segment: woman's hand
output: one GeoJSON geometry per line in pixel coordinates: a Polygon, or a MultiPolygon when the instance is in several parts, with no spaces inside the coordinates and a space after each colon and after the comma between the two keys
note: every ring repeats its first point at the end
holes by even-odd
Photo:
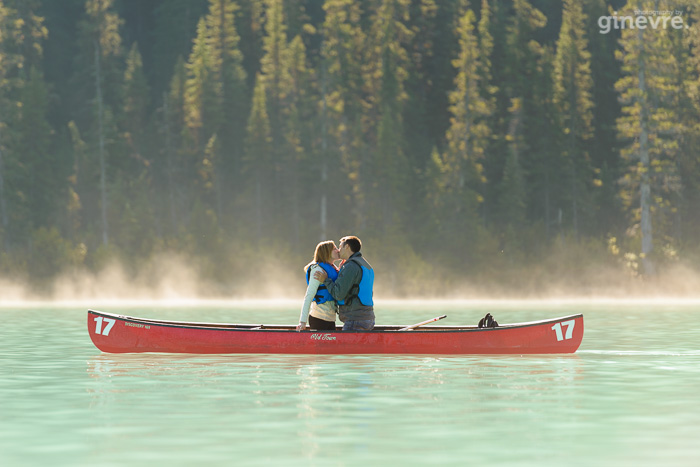
{"type": "Polygon", "coordinates": [[[305,322],[301,322],[297,325],[296,330],[298,332],[299,332],[305,329],[306,325],[306,323],[305,322]]]}

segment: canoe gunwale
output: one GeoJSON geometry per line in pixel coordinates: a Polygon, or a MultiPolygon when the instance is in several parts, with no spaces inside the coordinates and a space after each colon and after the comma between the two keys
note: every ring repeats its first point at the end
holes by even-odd
{"type": "MultiPolygon", "coordinates": [[[[174,328],[215,330],[222,331],[234,331],[239,332],[246,331],[267,333],[272,332],[296,332],[295,325],[272,324],[274,325],[257,324],[191,322],[152,319],[135,317],[126,315],[105,312],[89,309],[87,313],[122,321],[174,328]]],[[[503,324],[493,328],[480,328],[476,326],[462,326],[428,325],[408,331],[404,331],[400,333],[435,333],[458,332],[483,332],[523,328],[543,325],[581,318],[584,316],[580,313],[549,319],[518,323],[503,324]]],[[[347,333],[351,332],[358,333],[396,333],[406,325],[377,325],[372,331],[342,331],[342,327],[337,327],[335,331],[325,331],[309,329],[300,332],[305,333],[347,333]]]]}

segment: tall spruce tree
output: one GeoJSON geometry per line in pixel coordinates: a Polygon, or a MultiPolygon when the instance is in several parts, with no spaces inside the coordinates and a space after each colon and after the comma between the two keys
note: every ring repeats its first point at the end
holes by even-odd
{"type": "Polygon", "coordinates": [[[201,18],[197,27],[197,34],[186,66],[187,72],[187,79],[185,85],[185,120],[186,126],[189,131],[189,138],[190,150],[195,158],[200,155],[210,138],[217,130],[222,121],[221,108],[219,104],[220,88],[220,82],[216,78],[214,71],[214,56],[210,44],[207,26],[205,18],[201,18]]]}
{"type": "Polygon", "coordinates": [[[22,87],[23,81],[22,77],[23,57],[18,51],[21,47],[20,34],[16,18],[17,12],[0,2],[0,107],[4,110],[0,116],[0,219],[2,227],[3,246],[6,251],[11,248],[15,238],[19,238],[23,230],[27,230],[22,225],[27,213],[18,214],[23,210],[21,204],[22,192],[20,187],[22,180],[27,175],[21,164],[17,154],[13,154],[12,147],[14,142],[17,138],[16,131],[16,125],[19,107],[16,95],[22,87]]]}
{"type": "MultiPolygon", "coordinates": [[[[695,233],[700,231],[700,218],[694,214],[700,202],[700,161],[695,155],[695,150],[700,144],[700,93],[700,28],[692,27],[686,30],[684,45],[680,47],[675,47],[676,53],[686,54],[691,51],[687,58],[689,69],[680,68],[686,74],[687,80],[683,89],[688,98],[682,104],[682,120],[684,124],[684,130],[683,137],[680,143],[679,172],[682,179],[682,196],[679,208],[680,236],[680,245],[687,251],[692,250],[692,246],[695,242],[695,233]]],[[[685,21],[690,21],[695,25],[700,24],[700,9],[691,9],[686,6],[683,17],[685,21]]]]}
{"type": "Polygon", "coordinates": [[[239,13],[235,16],[236,24],[236,29],[240,37],[241,51],[243,55],[243,67],[246,73],[248,89],[253,89],[256,83],[256,78],[257,74],[260,70],[263,53],[263,42],[265,15],[264,0],[249,0],[244,2],[239,2],[239,13]]]}
{"type": "Polygon", "coordinates": [[[190,160],[190,167],[195,170],[190,171],[190,192],[194,198],[193,209],[191,222],[202,222],[208,226],[213,222],[221,222],[220,200],[220,192],[214,184],[216,182],[207,175],[210,171],[208,165],[219,162],[220,158],[215,152],[221,149],[221,144],[209,144],[216,139],[223,123],[222,84],[215,67],[216,58],[211,43],[211,38],[206,18],[201,18],[197,27],[197,33],[190,56],[186,65],[187,75],[184,92],[185,130],[184,138],[186,158],[190,160]],[[215,217],[212,221],[212,212],[215,217]]]}
{"type": "Polygon", "coordinates": [[[122,125],[125,143],[129,156],[127,160],[133,161],[135,168],[121,166],[128,177],[138,176],[141,170],[147,162],[147,136],[149,132],[149,109],[150,91],[143,68],[142,58],[138,48],[138,44],[134,43],[131,48],[126,58],[126,67],[124,77],[123,91],[124,101],[122,113],[122,125]]]}
{"type": "Polygon", "coordinates": [[[154,10],[155,24],[153,35],[151,74],[154,91],[154,99],[158,98],[163,92],[167,92],[170,79],[178,59],[189,54],[192,48],[192,42],[197,32],[197,25],[200,19],[206,12],[209,4],[209,0],[168,0],[157,4],[154,10]]]}
{"type": "Polygon", "coordinates": [[[192,196],[189,191],[192,187],[190,176],[192,169],[185,149],[184,138],[186,134],[185,115],[185,93],[187,74],[184,58],[178,57],[170,83],[169,91],[163,95],[162,116],[160,131],[162,144],[157,173],[161,175],[158,180],[161,190],[165,192],[163,204],[169,214],[169,232],[178,232],[181,226],[187,223],[186,215],[190,210],[192,196]]]}
{"type": "MultiPolygon", "coordinates": [[[[119,139],[116,133],[115,110],[121,107],[122,97],[121,93],[123,76],[122,65],[122,43],[119,30],[123,22],[114,9],[113,0],[87,0],[85,4],[85,14],[79,24],[79,53],[76,57],[76,65],[80,72],[75,74],[73,79],[78,86],[77,97],[93,112],[77,114],[78,125],[89,130],[82,133],[89,137],[97,160],[97,168],[99,175],[97,208],[101,243],[106,246],[109,242],[108,207],[109,159],[119,158],[119,139]],[[85,69],[92,71],[88,74],[84,73],[85,69]]],[[[82,193],[80,198],[93,198],[92,193],[82,193]]],[[[85,217],[92,219],[94,212],[88,210],[85,217]]]]}
{"type": "Polygon", "coordinates": [[[29,71],[33,67],[39,71],[42,67],[42,63],[44,55],[44,43],[48,36],[48,31],[44,23],[44,18],[39,15],[39,10],[41,7],[41,0],[5,0],[5,4],[10,10],[16,22],[14,29],[18,48],[18,52],[22,57],[22,68],[28,76],[29,71]]]}
{"type": "Polygon", "coordinates": [[[18,186],[14,189],[22,192],[26,198],[28,227],[34,228],[54,226],[58,218],[58,211],[64,201],[67,175],[66,167],[60,165],[61,160],[51,155],[52,139],[52,129],[48,123],[49,90],[42,73],[33,65],[29,71],[29,75],[20,92],[20,103],[18,119],[16,123],[17,137],[13,150],[21,164],[27,172],[26,184],[23,188],[18,186]]]}
{"type": "Polygon", "coordinates": [[[239,192],[234,188],[239,185],[241,178],[237,175],[241,168],[245,137],[246,117],[249,113],[249,98],[246,80],[246,73],[243,67],[243,56],[239,48],[240,40],[236,27],[235,17],[238,9],[236,3],[231,0],[211,0],[206,20],[212,59],[212,71],[219,90],[218,104],[221,108],[221,123],[216,130],[218,154],[216,166],[212,168],[216,174],[216,199],[217,211],[220,222],[232,217],[232,204],[223,201],[234,198],[239,192]]]}
{"type": "Polygon", "coordinates": [[[482,161],[489,134],[486,122],[491,110],[489,96],[485,97],[481,94],[484,66],[480,61],[478,41],[475,30],[475,16],[471,10],[467,10],[460,20],[457,31],[460,48],[458,57],[452,62],[457,71],[454,83],[454,88],[449,94],[451,118],[451,124],[446,136],[448,146],[439,161],[434,154],[434,162],[438,164],[438,172],[443,180],[438,183],[440,191],[435,195],[442,199],[439,204],[442,209],[439,215],[439,227],[445,234],[468,240],[473,238],[475,227],[478,223],[477,210],[482,199],[480,192],[483,181],[482,174],[482,161]]]}
{"type": "MultiPolygon", "coordinates": [[[[274,168],[271,179],[266,181],[266,189],[274,199],[281,199],[284,192],[289,191],[288,185],[290,181],[283,172],[283,168],[291,153],[285,137],[287,120],[285,110],[289,102],[290,89],[289,50],[283,4],[282,0],[265,0],[265,34],[263,38],[263,46],[264,54],[261,60],[261,73],[260,77],[266,93],[267,114],[269,119],[271,142],[271,162],[274,168]]],[[[280,205],[275,203],[270,206],[272,216],[281,221],[284,217],[280,205]]]]}
{"type": "Polygon", "coordinates": [[[335,172],[334,189],[329,195],[329,205],[344,206],[337,213],[343,212],[348,213],[340,218],[334,218],[328,221],[339,227],[362,229],[366,227],[363,165],[367,153],[362,132],[362,120],[366,99],[362,66],[362,58],[367,36],[361,28],[362,12],[358,3],[351,0],[327,0],[324,5],[325,19],[323,26],[323,43],[322,52],[323,58],[321,84],[323,94],[324,124],[323,136],[327,141],[324,157],[335,172]]]}
{"type": "Polygon", "coordinates": [[[593,102],[591,98],[592,81],[590,67],[590,54],[585,33],[586,16],[583,11],[581,3],[573,0],[565,0],[561,29],[557,43],[554,65],[554,98],[559,126],[563,132],[561,139],[561,150],[566,166],[570,190],[569,197],[571,204],[572,228],[577,236],[584,219],[588,225],[592,219],[593,209],[591,195],[594,174],[589,155],[589,141],[593,138],[592,116],[593,102]],[[583,213],[589,214],[584,218],[583,213]]]}
{"type": "Polygon", "coordinates": [[[509,132],[510,110],[512,106],[509,83],[514,78],[509,68],[509,55],[512,50],[507,43],[507,38],[510,33],[510,18],[508,14],[511,5],[500,2],[488,2],[484,1],[478,27],[479,37],[483,45],[483,59],[488,61],[490,80],[482,79],[482,85],[487,91],[485,95],[492,94],[493,108],[488,125],[492,134],[486,149],[486,156],[483,161],[483,171],[486,181],[481,212],[485,224],[490,226],[501,225],[503,220],[498,211],[500,181],[503,175],[506,157],[510,149],[509,132]]]}
{"type": "Polygon", "coordinates": [[[13,30],[12,26],[13,22],[10,13],[4,3],[0,0],[0,107],[6,109],[0,117],[0,220],[2,228],[3,250],[8,250],[10,246],[10,220],[8,202],[10,190],[8,186],[8,173],[7,169],[8,161],[8,144],[11,140],[10,136],[12,117],[9,111],[13,109],[11,89],[15,87],[13,78],[19,57],[12,54],[13,30]]]}
{"type": "MultiPolygon", "coordinates": [[[[304,168],[315,162],[318,149],[316,106],[315,82],[313,78],[314,70],[309,67],[306,54],[306,48],[302,39],[301,35],[297,35],[289,44],[288,62],[286,66],[290,80],[288,103],[284,111],[286,119],[285,144],[289,152],[283,167],[288,179],[287,207],[289,214],[293,237],[296,245],[301,237],[302,215],[301,198],[303,191],[303,185],[311,185],[318,182],[318,167],[313,167],[311,171],[313,175],[303,175],[304,168]]],[[[317,234],[314,230],[311,235],[317,234]]]]}
{"type": "Polygon", "coordinates": [[[591,162],[596,170],[600,172],[599,178],[602,186],[595,190],[594,206],[597,212],[593,221],[597,235],[608,234],[615,235],[624,229],[624,225],[617,183],[620,176],[620,143],[617,136],[617,119],[620,115],[620,105],[614,85],[620,74],[620,64],[615,57],[615,50],[617,46],[617,30],[606,34],[601,34],[597,19],[609,15],[608,2],[604,0],[593,0],[583,4],[585,13],[588,17],[586,35],[591,56],[591,77],[593,81],[591,96],[594,103],[592,124],[594,137],[589,142],[591,162]]]}
{"type": "Polygon", "coordinates": [[[404,152],[403,131],[403,112],[406,99],[405,83],[407,76],[408,58],[406,48],[413,34],[407,26],[408,20],[408,2],[404,0],[382,0],[372,18],[371,34],[368,39],[371,45],[368,50],[367,68],[369,104],[366,120],[367,139],[373,143],[369,149],[373,156],[373,160],[368,166],[366,187],[377,202],[378,209],[367,209],[366,215],[374,220],[373,225],[386,231],[389,226],[400,226],[402,221],[408,217],[403,201],[406,196],[405,190],[410,172],[404,152]]]}
{"type": "MultiPolygon", "coordinates": [[[[506,21],[505,50],[495,43],[495,68],[494,79],[498,79],[499,87],[496,97],[496,114],[494,125],[498,130],[489,159],[489,168],[486,172],[496,206],[503,206],[501,188],[506,186],[501,182],[508,157],[515,157],[526,181],[527,211],[531,219],[542,221],[549,228],[553,210],[560,206],[553,198],[555,177],[551,172],[556,163],[552,149],[554,135],[550,105],[552,92],[550,67],[551,59],[546,48],[536,40],[539,32],[546,24],[547,18],[526,0],[513,0],[513,15],[504,19],[503,5],[498,4],[495,16],[498,25],[506,21]]],[[[507,225],[508,219],[498,212],[492,215],[500,225],[507,225]]]]}
{"type": "Polygon", "coordinates": [[[252,106],[247,128],[246,151],[250,184],[251,193],[249,196],[253,199],[254,212],[248,217],[255,220],[255,230],[251,233],[258,241],[269,236],[268,223],[270,219],[270,210],[271,200],[269,191],[266,189],[273,174],[271,157],[272,149],[271,125],[267,112],[265,81],[258,76],[254,90],[252,106]]]}
{"type": "MultiPolygon", "coordinates": [[[[618,132],[625,142],[622,154],[628,164],[622,181],[623,187],[621,195],[632,215],[630,219],[641,242],[640,256],[644,275],[653,275],[656,271],[656,259],[654,255],[654,245],[663,245],[668,213],[676,207],[671,204],[680,187],[676,160],[678,145],[677,138],[680,128],[676,111],[673,107],[673,78],[678,65],[673,54],[669,53],[671,46],[667,33],[660,29],[622,29],[621,48],[616,54],[622,63],[622,78],[615,84],[623,103],[622,116],[618,121],[618,132]]],[[[621,14],[632,15],[634,9],[644,11],[672,8],[666,2],[630,1],[621,14]]]]}

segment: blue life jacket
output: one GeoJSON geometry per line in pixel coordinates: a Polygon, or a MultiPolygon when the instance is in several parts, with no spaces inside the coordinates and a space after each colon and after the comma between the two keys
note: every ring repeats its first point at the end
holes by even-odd
{"type": "Polygon", "coordinates": [[[360,258],[352,258],[348,261],[352,261],[359,265],[362,271],[362,276],[359,285],[355,284],[351,289],[347,296],[344,300],[338,301],[338,305],[344,305],[356,297],[357,297],[362,305],[367,306],[373,306],[373,292],[374,272],[370,265],[364,260],[360,261],[360,258]]]}
{"type": "MultiPolygon", "coordinates": [[[[327,288],[322,282],[318,288],[315,296],[313,300],[314,301],[319,304],[334,300],[327,289],[327,288]]],[[[322,262],[315,263],[322,267],[327,274],[329,279],[335,281],[338,276],[338,272],[333,265],[322,262]]],[[[308,286],[310,278],[310,273],[312,266],[309,266],[306,272],[306,281],[308,286]]]]}

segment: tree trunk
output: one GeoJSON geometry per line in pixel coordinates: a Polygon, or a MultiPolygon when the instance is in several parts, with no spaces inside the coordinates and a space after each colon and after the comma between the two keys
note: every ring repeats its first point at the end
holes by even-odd
{"type": "Polygon", "coordinates": [[[321,175],[321,186],[320,223],[320,241],[325,241],[327,237],[327,180],[328,176],[327,155],[327,130],[326,123],[327,117],[326,94],[326,78],[325,61],[322,70],[322,84],[321,82],[323,100],[322,101],[322,116],[321,120],[322,146],[322,152],[321,156],[322,160],[321,175]]]}
{"type": "Polygon", "coordinates": [[[4,185],[4,168],[1,147],[0,150],[0,219],[2,223],[3,235],[3,246],[6,252],[9,248],[8,233],[9,221],[6,204],[4,185]]]}
{"type": "Polygon", "coordinates": [[[95,47],[96,86],[98,109],[98,122],[99,144],[100,180],[101,206],[102,234],[102,241],[104,245],[108,245],[107,203],[106,182],[106,173],[104,149],[103,114],[103,106],[101,82],[100,48],[96,39],[94,43],[95,47]]]}
{"type": "Polygon", "coordinates": [[[173,169],[173,162],[172,145],[170,123],[170,118],[167,93],[163,93],[164,110],[165,132],[167,171],[168,194],[171,232],[177,232],[177,225],[176,202],[174,192],[173,169]]]}
{"type": "MultiPolygon", "coordinates": [[[[639,57],[639,87],[642,98],[642,103],[640,111],[639,155],[642,168],[640,183],[641,223],[642,245],[642,259],[643,271],[645,275],[653,275],[655,270],[651,255],[653,249],[652,238],[652,225],[650,208],[651,202],[651,193],[649,172],[650,166],[650,157],[648,143],[648,103],[646,95],[645,69],[644,54],[640,52],[639,57]]],[[[643,29],[639,28],[637,32],[640,46],[643,47],[643,29]]]]}
{"type": "Polygon", "coordinates": [[[256,225],[257,241],[260,242],[263,234],[263,220],[262,193],[262,187],[261,176],[258,171],[256,178],[256,186],[255,184],[256,192],[255,201],[256,209],[256,225]]]}

